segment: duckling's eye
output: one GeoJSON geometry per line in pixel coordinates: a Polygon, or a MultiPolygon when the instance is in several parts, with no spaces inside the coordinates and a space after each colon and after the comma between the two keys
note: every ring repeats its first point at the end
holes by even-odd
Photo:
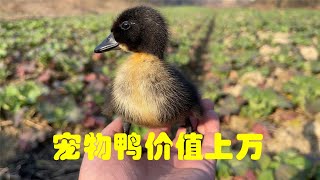
{"type": "Polygon", "coordinates": [[[120,25],[121,29],[126,30],[130,29],[131,25],[128,21],[125,21],[120,25]]]}

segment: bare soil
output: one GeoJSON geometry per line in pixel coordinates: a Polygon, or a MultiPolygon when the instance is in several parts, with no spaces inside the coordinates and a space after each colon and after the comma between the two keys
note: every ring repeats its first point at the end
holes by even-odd
{"type": "Polygon", "coordinates": [[[29,18],[50,17],[73,16],[88,14],[97,14],[109,12],[117,12],[122,10],[128,7],[137,4],[133,1],[115,0],[108,0],[104,1],[100,0],[0,0],[0,20],[9,20],[29,18]]]}

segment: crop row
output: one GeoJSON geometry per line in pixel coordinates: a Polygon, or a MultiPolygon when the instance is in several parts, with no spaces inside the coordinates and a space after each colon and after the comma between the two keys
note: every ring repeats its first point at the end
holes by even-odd
{"type": "MultiPolygon", "coordinates": [[[[48,19],[23,20],[11,22],[0,22],[0,38],[4,40],[0,48],[0,98],[0,108],[3,110],[0,116],[1,119],[8,119],[12,118],[14,114],[23,109],[36,108],[40,115],[51,122],[58,122],[82,120],[90,116],[102,116],[101,111],[105,104],[108,100],[106,96],[110,82],[113,77],[116,66],[124,60],[127,55],[116,51],[103,54],[93,54],[94,47],[103,39],[107,36],[112,22],[115,17],[112,13],[106,15],[48,19]],[[87,111],[85,105],[90,104],[92,110],[87,111]],[[70,111],[75,113],[73,117],[70,116],[70,111]],[[43,98],[38,99],[39,95],[43,98]],[[55,98],[59,98],[58,102],[55,98]]],[[[206,28],[206,23],[211,11],[205,10],[205,16],[198,12],[197,8],[188,8],[190,13],[194,15],[191,18],[184,15],[185,12],[178,8],[176,12],[171,9],[166,9],[162,10],[168,20],[170,26],[171,38],[169,45],[170,50],[168,59],[178,65],[187,63],[190,58],[190,51],[195,43],[199,40],[206,28]]]]}

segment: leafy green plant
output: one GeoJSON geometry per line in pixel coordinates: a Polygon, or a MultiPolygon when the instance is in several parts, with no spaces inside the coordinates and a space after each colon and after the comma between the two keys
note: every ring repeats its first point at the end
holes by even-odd
{"type": "Polygon", "coordinates": [[[83,82],[76,79],[72,79],[70,80],[65,83],[65,87],[68,92],[75,95],[79,95],[82,90],[83,90],[84,86],[83,82]]]}
{"type": "Polygon", "coordinates": [[[229,164],[225,161],[221,160],[218,160],[217,163],[217,174],[218,178],[223,178],[230,177],[232,172],[231,173],[231,168],[229,164]]]}
{"type": "Polygon", "coordinates": [[[263,171],[259,174],[258,179],[259,180],[271,180],[275,179],[273,173],[273,171],[269,169],[263,171]]]}
{"type": "Polygon", "coordinates": [[[295,179],[311,179],[316,176],[316,174],[313,168],[314,164],[306,157],[292,150],[287,150],[289,151],[282,152],[275,156],[274,159],[277,159],[280,163],[281,165],[277,168],[275,169],[277,178],[282,176],[285,175],[285,177],[295,179]]]}
{"type": "Polygon", "coordinates": [[[3,63],[0,61],[0,83],[4,81],[5,81],[5,80],[9,73],[7,70],[7,65],[3,63]]]}
{"type": "Polygon", "coordinates": [[[0,45],[0,59],[2,57],[6,57],[7,53],[7,49],[8,45],[6,43],[2,42],[0,45]]]}
{"type": "Polygon", "coordinates": [[[204,92],[203,96],[204,98],[208,98],[213,101],[214,101],[221,95],[221,91],[217,85],[212,83],[213,84],[208,84],[204,87],[203,88],[203,92],[204,92]]]}
{"type": "Polygon", "coordinates": [[[34,105],[36,104],[37,100],[37,99],[45,90],[42,86],[38,84],[33,81],[25,81],[27,82],[23,82],[16,84],[11,84],[0,89],[0,108],[2,108],[7,111],[11,112],[15,112],[25,106],[34,105]]]}
{"type": "Polygon", "coordinates": [[[293,103],[294,103],[298,105],[304,109],[308,103],[319,98],[320,98],[320,79],[310,76],[296,76],[291,80],[284,85],[283,88],[284,92],[286,92],[289,96],[293,103]]]}
{"type": "Polygon", "coordinates": [[[77,106],[77,105],[74,99],[70,96],[66,96],[57,98],[50,96],[45,96],[47,97],[43,97],[41,101],[37,104],[37,109],[45,119],[57,126],[59,127],[60,126],[64,123],[71,122],[78,122],[84,119],[84,114],[81,108],[77,106]]]}
{"type": "Polygon", "coordinates": [[[304,70],[309,74],[316,74],[320,73],[320,61],[312,61],[310,62],[305,62],[303,68],[304,66],[304,70]]]}
{"type": "Polygon", "coordinates": [[[283,97],[277,94],[274,90],[270,89],[260,89],[255,87],[251,87],[249,86],[244,89],[242,94],[244,99],[248,101],[248,104],[241,109],[241,114],[248,117],[256,119],[265,117],[271,113],[272,113],[275,108],[279,107],[283,108],[287,108],[291,106],[289,102],[283,97]]]}

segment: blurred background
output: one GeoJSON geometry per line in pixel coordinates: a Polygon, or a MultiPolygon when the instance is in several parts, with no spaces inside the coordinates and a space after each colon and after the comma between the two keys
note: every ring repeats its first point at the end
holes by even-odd
{"type": "MultiPolygon", "coordinates": [[[[109,99],[108,92],[117,66],[126,59],[127,54],[120,52],[113,52],[102,54],[93,54],[93,48],[105,38],[116,15],[126,8],[141,4],[149,5],[159,9],[166,18],[170,26],[171,39],[167,51],[166,60],[182,69],[199,88],[204,98],[209,98],[215,102],[215,109],[220,116],[223,138],[232,139],[232,147],[223,149],[237,154],[242,144],[235,139],[237,133],[260,133],[264,134],[262,158],[258,161],[250,161],[250,154],[243,160],[218,161],[217,179],[320,179],[320,33],[320,0],[139,0],[126,1],[119,0],[0,0],[0,155],[0,179],[77,179],[81,160],[73,161],[53,161],[53,155],[57,151],[53,149],[52,135],[66,131],[83,135],[91,131],[98,132],[110,122],[114,117],[108,106],[109,99]]],[[[142,134],[147,130],[134,126],[133,130],[142,134]]]]}

